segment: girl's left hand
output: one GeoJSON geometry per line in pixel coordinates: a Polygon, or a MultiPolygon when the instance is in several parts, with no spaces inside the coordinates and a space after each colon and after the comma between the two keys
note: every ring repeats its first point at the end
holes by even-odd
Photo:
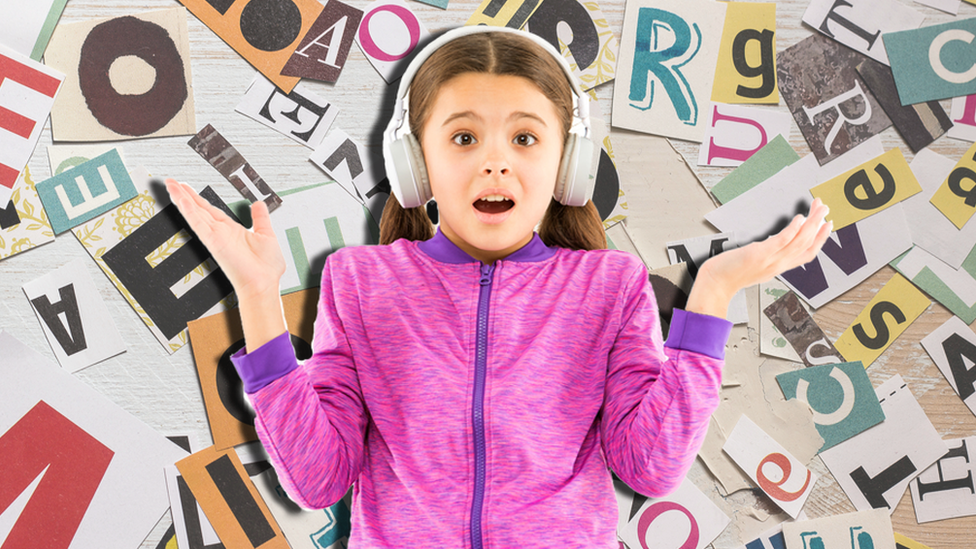
{"type": "Polygon", "coordinates": [[[798,215],[779,233],[764,240],[716,255],[705,262],[699,270],[687,306],[688,311],[724,317],[732,296],[741,289],[769,280],[779,274],[810,262],[816,257],[832,230],[832,223],[823,221],[829,210],[818,197],[813,202],[807,216],[798,215]]]}

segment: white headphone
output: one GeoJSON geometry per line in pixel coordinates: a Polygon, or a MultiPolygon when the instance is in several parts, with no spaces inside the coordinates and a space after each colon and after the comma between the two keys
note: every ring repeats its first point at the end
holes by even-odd
{"type": "Polygon", "coordinates": [[[553,197],[559,202],[568,206],[583,206],[592,197],[595,181],[591,168],[594,150],[590,129],[588,96],[582,92],[567,62],[551,44],[532,34],[510,28],[480,25],[456,28],[445,33],[426,46],[409,64],[402,77],[398,90],[392,118],[383,135],[384,163],[392,191],[404,209],[421,206],[432,198],[427,171],[421,148],[409,125],[408,116],[408,94],[412,80],[423,63],[438,49],[445,44],[460,37],[478,33],[497,32],[516,33],[538,44],[555,58],[563,70],[571,86],[574,97],[574,117],[565,143],[553,197]]]}

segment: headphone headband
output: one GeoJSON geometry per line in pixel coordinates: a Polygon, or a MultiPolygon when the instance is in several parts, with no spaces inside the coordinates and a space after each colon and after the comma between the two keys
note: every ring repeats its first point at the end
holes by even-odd
{"type": "Polygon", "coordinates": [[[592,170],[594,145],[590,139],[589,98],[581,89],[567,61],[550,43],[535,35],[512,28],[477,25],[456,28],[446,32],[429,43],[412,59],[401,77],[396,96],[393,114],[383,136],[384,163],[393,194],[405,209],[422,205],[432,198],[422,152],[409,124],[409,90],[412,82],[420,68],[433,53],[449,42],[469,35],[487,33],[505,33],[516,34],[535,43],[553,57],[561,68],[572,90],[574,111],[553,196],[562,204],[581,207],[591,198],[595,182],[592,170]]]}

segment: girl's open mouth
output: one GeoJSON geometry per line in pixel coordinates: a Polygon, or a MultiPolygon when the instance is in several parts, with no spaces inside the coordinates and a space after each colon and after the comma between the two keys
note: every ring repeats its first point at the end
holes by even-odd
{"type": "Polygon", "coordinates": [[[491,195],[475,201],[474,206],[478,211],[490,214],[496,214],[504,212],[510,209],[514,206],[514,202],[500,195],[491,195]]]}

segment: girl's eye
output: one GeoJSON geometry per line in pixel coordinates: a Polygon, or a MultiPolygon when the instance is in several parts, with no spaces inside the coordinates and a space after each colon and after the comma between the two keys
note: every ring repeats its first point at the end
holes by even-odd
{"type": "Polygon", "coordinates": [[[536,137],[530,134],[520,134],[514,139],[514,143],[521,146],[528,146],[532,145],[537,141],[536,137]]]}
{"type": "Polygon", "coordinates": [[[474,144],[476,141],[472,134],[466,133],[459,133],[452,137],[452,141],[456,144],[464,146],[474,144]]]}

